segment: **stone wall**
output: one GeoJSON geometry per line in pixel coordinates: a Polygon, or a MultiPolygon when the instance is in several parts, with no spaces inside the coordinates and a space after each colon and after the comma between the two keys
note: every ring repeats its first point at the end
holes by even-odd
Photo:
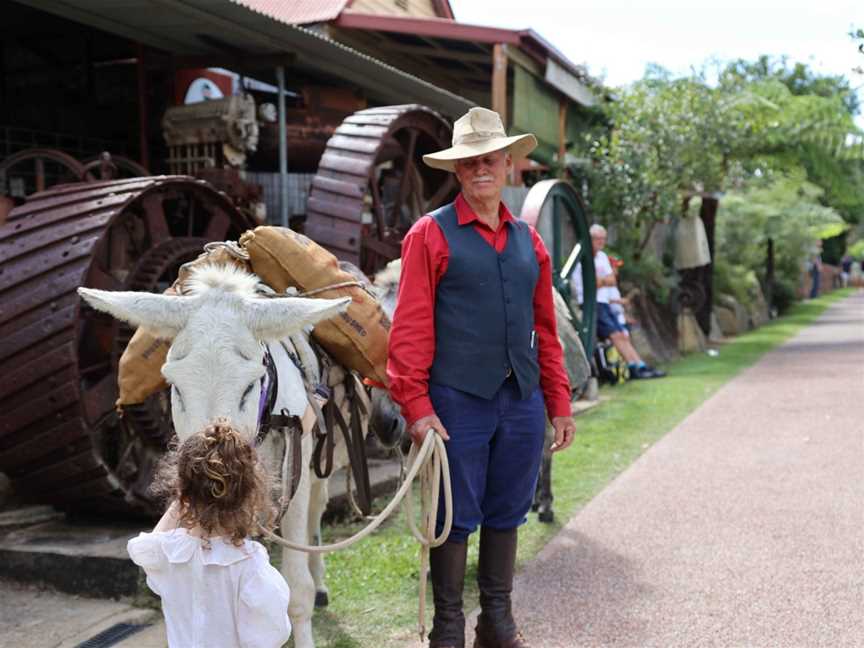
{"type": "Polygon", "coordinates": [[[678,337],[676,317],[668,307],[651,302],[640,290],[634,289],[627,294],[627,302],[626,311],[631,328],[631,339],[634,346],[644,360],[650,364],[666,363],[678,357],[678,337]]]}

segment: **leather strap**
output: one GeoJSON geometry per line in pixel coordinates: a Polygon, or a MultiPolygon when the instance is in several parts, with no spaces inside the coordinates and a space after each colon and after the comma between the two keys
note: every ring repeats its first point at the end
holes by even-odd
{"type": "Polygon", "coordinates": [[[300,446],[302,439],[303,430],[301,417],[289,414],[286,409],[282,409],[281,413],[271,416],[271,428],[289,429],[290,434],[286,436],[286,443],[285,452],[291,452],[291,478],[287,501],[281,502],[280,520],[297,491],[301,477],[302,465],[302,454],[300,446]]]}
{"type": "Polygon", "coordinates": [[[362,414],[358,397],[354,389],[354,375],[348,374],[345,381],[346,395],[349,401],[350,413],[350,424],[346,422],[341,410],[337,407],[333,408],[335,419],[343,435],[348,453],[351,471],[357,491],[357,504],[364,516],[371,513],[372,498],[365,444],[361,422],[362,414]]]}
{"type": "Polygon", "coordinates": [[[332,399],[327,401],[322,409],[324,424],[322,431],[320,424],[316,427],[316,439],[312,457],[312,467],[317,477],[321,479],[327,479],[332,474],[335,443],[334,410],[339,411],[332,399]],[[325,464],[322,467],[322,454],[323,452],[325,464]]]}

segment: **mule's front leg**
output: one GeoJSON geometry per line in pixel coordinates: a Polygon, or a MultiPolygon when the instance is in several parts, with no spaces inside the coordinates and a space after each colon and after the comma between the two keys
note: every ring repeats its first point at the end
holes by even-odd
{"type": "MultiPolygon", "coordinates": [[[[295,648],[314,648],[314,641],[312,631],[312,616],[314,611],[315,585],[309,569],[309,561],[306,553],[283,548],[282,561],[282,573],[291,588],[291,596],[288,611],[289,616],[292,622],[295,648]]],[[[297,544],[308,544],[307,522],[309,514],[310,496],[310,477],[309,470],[304,470],[296,493],[282,521],[281,529],[283,537],[297,544]]],[[[311,435],[305,435],[302,444],[303,454],[301,466],[309,466],[312,448],[311,435]]]]}
{"type": "MultiPolygon", "coordinates": [[[[308,536],[312,544],[321,544],[321,521],[328,502],[329,496],[328,480],[323,480],[313,477],[311,481],[311,492],[308,522],[308,536]]],[[[325,566],[323,553],[310,553],[309,558],[309,567],[315,586],[315,607],[326,607],[329,603],[329,596],[325,581],[325,566]]]]}
{"type": "Polygon", "coordinates": [[[551,446],[554,440],[554,430],[551,425],[547,422],[543,456],[535,497],[535,504],[538,515],[538,521],[545,523],[550,523],[554,521],[552,483],[551,479],[552,463],[553,456],[551,450],[551,446]]]}

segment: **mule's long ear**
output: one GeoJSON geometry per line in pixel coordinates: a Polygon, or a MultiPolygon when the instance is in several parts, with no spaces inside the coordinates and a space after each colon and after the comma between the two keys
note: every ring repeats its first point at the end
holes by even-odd
{"type": "Polygon", "coordinates": [[[272,341],[284,338],[300,331],[307,325],[311,325],[345,311],[351,302],[351,297],[336,299],[315,299],[291,297],[268,299],[247,299],[243,314],[245,320],[255,338],[264,341],[272,341]]]}
{"type": "Polygon", "coordinates": [[[171,339],[185,326],[192,308],[195,298],[141,292],[119,291],[108,291],[84,288],[78,288],[78,294],[94,308],[107,313],[134,326],[143,326],[158,336],[171,339]]]}

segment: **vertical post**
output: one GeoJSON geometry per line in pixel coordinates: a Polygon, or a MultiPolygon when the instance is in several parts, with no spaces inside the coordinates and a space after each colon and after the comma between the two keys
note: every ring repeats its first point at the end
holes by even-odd
{"type": "Polygon", "coordinates": [[[288,202],[287,153],[287,136],[285,94],[285,81],[284,66],[279,65],[276,69],[278,92],[278,101],[279,173],[280,201],[280,224],[284,227],[289,227],[288,202]]]}
{"type": "Polygon", "coordinates": [[[774,283],[775,269],[774,246],[773,238],[768,238],[767,242],[766,259],[765,295],[769,311],[769,317],[772,317],[771,313],[773,312],[774,302],[774,283]]]}
{"type": "Polygon", "coordinates": [[[178,70],[177,63],[177,57],[173,54],[169,60],[168,66],[169,72],[169,95],[171,98],[172,106],[182,104],[182,99],[177,97],[178,88],[177,85],[177,74],[178,70]]]}
{"type": "Polygon", "coordinates": [[[506,44],[498,43],[493,46],[492,101],[492,109],[500,115],[505,128],[506,129],[508,125],[507,102],[507,80],[508,62],[506,52],[506,44]]]}
{"type": "Polygon", "coordinates": [[[695,313],[698,322],[706,336],[710,335],[710,325],[713,306],[713,274],[715,254],[715,226],[719,200],[712,196],[703,196],[700,211],[700,216],[704,224],[711,260],[709,264],[702,269],[703,283],[705,294],[705,303],[699,312],[695,313]]]}
{"type": "Polygon", "coordinates": [[[6,113],[8,104],[8,96],[6,66],[6,57],[5,53],[6,47],[5,42],[0,42],[0,120],[7,121],[7,117],[6,113]]]}
{"type": "Polygon", "coordinates": [[[138,98],[140,162],[145,168],[150,169],[148,138],[149,123],[148,125],[147,84],[145,58],[145,51],[144,46],[140,43],[136,43],[137,55],[137,76],[138,98]]]}
{"type": "MultiPolygon", "coordinates": [[[[500,115],[505,130],[507,130],[508,124],[507,79],[508,68],[507,45],[502,43],[496,43],[493,48],[492,91],[492,109],[500,115]]],[[[513,185],[517,184],[518,175],[514,164],[508,179],[508,184],[513,185]]]]}
{"type": "Polygon", "coordinates": [[[565,157],[566,159],[566,135],[567,113],[567,99],[562,96],[559,99],[559,141],[558,160],[559,166],[558,177],[563,179],[566,174],[565,157]]]}

